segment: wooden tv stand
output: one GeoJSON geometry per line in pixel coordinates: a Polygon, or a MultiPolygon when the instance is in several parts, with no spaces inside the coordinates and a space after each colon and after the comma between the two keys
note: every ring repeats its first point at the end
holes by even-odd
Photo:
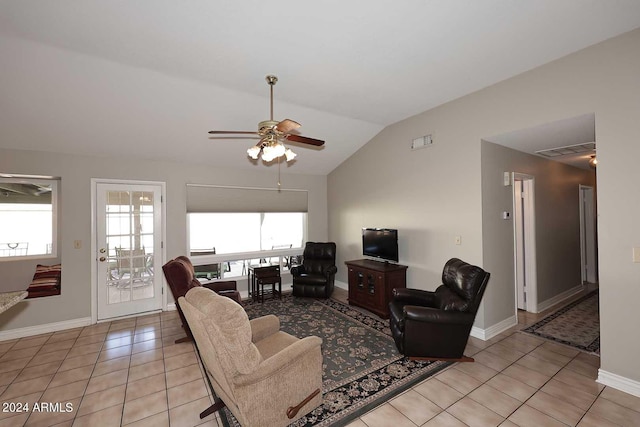
{"type": "Polygon", "coordinates": [[[389,317],[389,309],[388,304],[392,296],[392,289],[397,288],[406,288],[406,273],[408,266],[365,259],[346,261],[348,269],[349,304],[364,308],[376,314],[385,319],[389,317]]]}

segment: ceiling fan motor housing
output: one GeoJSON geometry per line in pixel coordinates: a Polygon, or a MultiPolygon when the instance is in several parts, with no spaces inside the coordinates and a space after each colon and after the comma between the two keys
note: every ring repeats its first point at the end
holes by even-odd
{"type": "Polygon", "coordinates": [[[258,132],[260,135],[264,135],[267,131],[275,129],[279,122],[278,121],[270,120],[264,120],[266,121],[261,121],[258,126],[259,130],[258,132]]]}

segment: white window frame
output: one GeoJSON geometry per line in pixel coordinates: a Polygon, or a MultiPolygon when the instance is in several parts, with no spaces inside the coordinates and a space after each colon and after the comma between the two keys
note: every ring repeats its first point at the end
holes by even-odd
{"type": "Polygon", "coordinates": [[[44,254],[5,256],[0,256],[0,262],[22,261],[27,260],[50,259],[58,258],[58,190],[60,179],[52,177],[33,176],[21,175],[8,175],[0,174],[0,182],[9,183],[31,183],[51,185],[52,225],[52,244],[51,253],[44,254]]]}

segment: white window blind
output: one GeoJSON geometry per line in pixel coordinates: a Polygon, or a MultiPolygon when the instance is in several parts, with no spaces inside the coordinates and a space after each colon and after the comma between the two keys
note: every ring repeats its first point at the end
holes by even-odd
{"type": "Polygon", "coordinates": [[[228,187],[197,184],[187,184],[187,213],[216,212],[308,212],[308,192],[304,190],[283,190],[259,188],[228,187]]]}

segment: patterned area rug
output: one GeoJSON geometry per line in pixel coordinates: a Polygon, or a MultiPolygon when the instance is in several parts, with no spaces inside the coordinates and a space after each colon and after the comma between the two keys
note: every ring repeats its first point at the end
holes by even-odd
{"type": "Polygon", "coordinates": [[[561,343],[591,353],[599,354],[600,348],[599,315],[599,294],[596,290],[528,327],[521,331],[561,343]]]}
{"type": "MultiPolygon", "coordinates": [[[[322,350],[324,362],[323,371],[323,405],[295,422],[290,426],[342,426],[376,406],[437,372],[449,364],[442,362],[414,362],[405,358],[399,353],[391,336],[388,322],[333,300],[315,300],[284,295],[282,300],[273,299],[260,303],[245,303],[245,309],[251,319],[268,314],[275,314],[280,318],[281,329],[297,337],[313,335],[323,338],[322,350]]],[[[238,422],[228,409],[224,408],[220,413],[225,426],[239,426],[238,422]]]]}

